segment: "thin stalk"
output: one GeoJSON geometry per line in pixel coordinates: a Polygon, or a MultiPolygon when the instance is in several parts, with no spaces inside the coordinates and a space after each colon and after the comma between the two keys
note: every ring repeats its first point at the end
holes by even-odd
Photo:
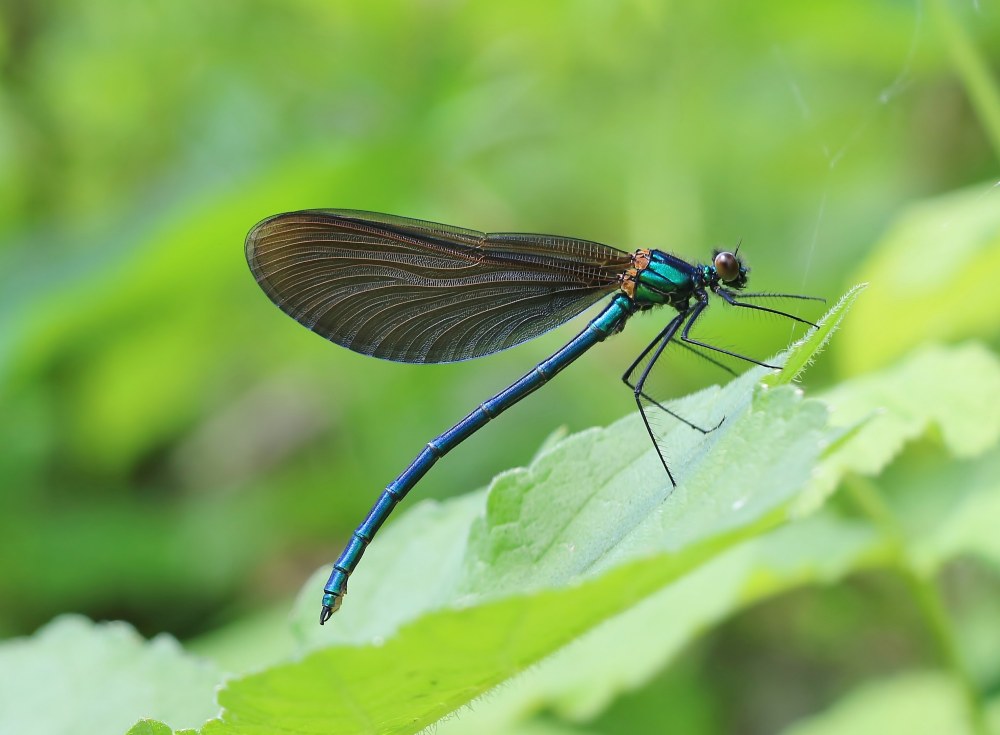
{"type": "Polygon", "coordinates": [[[963,27],[953,16],[946,0],[929,0],[931,10],[957,72],[985,131],[992,144],[996,155],[1000,160],[1000,93],[995,80],[991,78],[988,66],[983,57],[963,27]]]}
{"type": "Polygon", "coordinates": [[[955,632],[939,590],[932,575],[926,573],[914,562],[907,547],[905,535],[890,507],[885,501],[875,484],[864,478],[853,476],[846,481],[846,488],[852,499],[869,518],[891,546],[898,569],[914,599],[946,665],[958,683],[962,692],[971,729],[977,735],[989,735],[985,710],[985,703],[961,654],[955,632]]]}

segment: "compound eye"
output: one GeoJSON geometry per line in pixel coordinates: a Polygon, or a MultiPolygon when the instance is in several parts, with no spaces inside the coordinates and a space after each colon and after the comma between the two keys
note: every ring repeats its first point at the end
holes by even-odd
{"type": "Polygon", "coordinates": [[[733,253],[729,252],[719,252],[714,259],[714,265],[716,272],[721,280],[727,282],[731,282],[737,280],[740,275],[740,266],[739,261],[733,253]]]}

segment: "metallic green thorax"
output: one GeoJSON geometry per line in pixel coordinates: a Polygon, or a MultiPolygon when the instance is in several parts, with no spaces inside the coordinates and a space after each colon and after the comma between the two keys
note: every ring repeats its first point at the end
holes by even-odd
{"type": "Polygon", "coordinates": [[[686,303],[697,286],[695,282],[698,271],[690,265],[679,259],[657,250],[651,250],[649,256],[649,265],[637,272],[634,296],[635,303],[641,307],[668,304],[679,304],[686,303]]]}

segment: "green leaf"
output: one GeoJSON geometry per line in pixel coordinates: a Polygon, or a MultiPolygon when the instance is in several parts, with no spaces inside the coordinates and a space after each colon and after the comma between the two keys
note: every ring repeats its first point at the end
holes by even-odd
{"type": "MultiPolygon", "coordinates": [[[[321,628],[316,625],[319,595],[330,569],[319,569],[303,588],[293,614],[293,626],[305,650],[338,642],[361,643],[379,642],[396,631],[402,623],[450,602],[461,592],[466,603],[474,596],[522,590],[525,578],[544,584],[543,567],[524,554],[559,533],[559,525],[573,523],[571,530],[585,539],[569,556],[556,547],[541,561],[553,576],[570,555],[576,565],[586,564],[585,552],[599,555],[613,545],[617,554],[625,553],[628,533],[650,508],[660,507],[670,490],[641,422],[633,415],[604,430],[592,430],[561,441],[549,440],[529,469],[515,469],[497,476],[490,491],[490,513],[484,512],[485,496],[477,493],[447,504],[419,503],[383,531],[364,557],[364,572],[351,578],[350,593],[332,625],[321,628]],[[531,516],[524,525],[508,524],[505,516],[517,512],[531,516]],[[470,528],[476,522],[471,550],[466,548],[470,528]],[[517,508],[521,501],[539,505],[539,509],[517,508]]],[[[706,452],[730,429],[749,401],[751,386],[770,372],[758,367],[723,389],[713,388],[678,402],[678,410],[687,415],[707,414],[705,423],[715,424],[723,414],[728,420],[699,446],[698,435],[681,427],[670,436],[672,456],[693,459],[692,466],[703,466],[706,452]]],[[[827,314],[819,327],[785,353],[796,372],[823,346],[862,288],[856,286],[827,314]]],[[[703,486],[680,487],[671,497],[668,513],[679,513],[688,495],[719,496],[711,461],[704,466],[703,486]]],[[[752,463],[763,473],[774,454],[776,463],[796,458],[773,444],[762,450],[751,448],[743,456],[725,459],[729,464],[752,463]]],[[[681,542],[686,528],[694,527],[687,518],[670,537],[681,542]]],[[[754,420],[767,423],[766,414],[754,420]]],[[[674,469],[686,473],[684,464],[674,469]]]]}
{"type": "Polygon", "coordinates": [[[829,583],[864,566],[878,563],[880,543],[873,530],[864,523],[823,515],[779,527],[767,535],[742,542],[585,635],[477,702],[473,710],[435,725],[440,735],[507,733],[511,724],[540,711],[553,711],[562,717],[583,723],[597,715],[619,695],[643,686],[702,631],[742,608],[798,585],[829,583]]]}
{"type": "Polygon", "coordinates": [[[953,348],[933,346],[924,348],[899,364],[880,373],[846,382],[823,394],[821,398],[830,407],[832,425],[854,429],[832,449],[818,470],[813,485],[797,505],[797,512],[806,513],[818,506],[836,487],[844,475],[850,472],[870,476],[880,474],[906,445],[932,428],[938,432],[949,452],[956,457],[975,457],[995,445],[1000,437],[1000,401],[984,398],[1000,395],[1000,360],[986,348],[975,343],[953,348]]]}
{"type": "Polygon", "coordinates": [[[173,735],[174,731],[170,727],[163,723],[155,720],[143,719],[138,722],[129,729],[126,735],[173,735]]]}
{"type": "MultiPolygon", "coordinates": [[[[891,547],[868,522],[824,511],[742,543],[596,629],[476,704],[475,710],[437,725],[441,734],[506,732],[507,725],[536,711],[550,710],[575,721],[589,721],[619,694],[644,685],[698,634],[737,610],[802,584],[828,584],[865,568],[892,566],[896,559],[891,547]]],[[[973,461],[956,464],[952,458],[980,450],[998,438],[990,430],[993,405],[977,400],[983,386],[993,386],[1000,375],[1000,364],[984,349],[972,345],[919,352],[896,367],[840,385],[833,415],[846,424],[877,411],[879,423],[871,421],[831,449],[816,469],[821,478],[840,477],[877,459],[880,469],[893,460],[907,443],[921,456],[934,455],[933,464],[902,463],[902,471],[879,480],[904,523],[917,553],[927,566],[937,566],[964,552],[997,559],[996,527],[1000,524],[999,470],[995,447],[973,461]],[[917,441],[944,435],[951,438],[935,450],[917,441]],[[957,369],[970,370],[967,380],[946,380],[957,369]],[[887,395],[910,400],[886,400],[887,395]],[[935,389],[949,394],[935,397],[935,389]],[[937,385],[944,375],[947,385],[937,385]]]]}
{"type": "MultiPolygon", "coordinates": [[[[140,718],[154,718],[187,727],[197,726],[217,713],[212,692],[223,676],[210,664],[184,653],[174,639],[162,635],[145,642],[131,627],[122,623],[95,624],[77,616],[60,617],[29,638],[12,640],[0,644],[0,732],[94,735],[123,732],[140,718]]],[[[150,732],[160,733],[159,723],[139,724],[150,732]]]]}
{"type": "Polygon", "coordinates": [[[861,283],[851,288],[818,323],[817,328],[811,330],[795,345],[785,353],[782,364],[782,370],[771,374],[764,378],[763,382],[768,385],[782,385],[790,383],[799,377],[825,347],[862,291],[869,286],[865,283],[861,283]]]}
{"type": "MultiPolygon", "coordinates": [[[[681,484],[671,491],[637,417],[629,417],[604,430],[591,430],[563,440],[526,468],[504,473],[495,480],[487,496],[475,495],[454,505],[421,507],[424,522],[436,515],[441,528],[402,521],[387,529],[372,547],[343,607],[331,625],[345,630],[326,634],[347,644],[315,649],[302,659],[229,682],[220,693],[223,720],[210,723],[203,732],[269,732],[279,725],[287,732],[327,732],[334,721],[339,732],[415,732],[532,665],[609,618],[650,597],[739,542],[781,524],[785,508],[807,482],[821,452],[834,436],[825,429],[825,408],[790,386],[754,387],[768,371],[757,368],[722,388],[712,388],[678,402],[677,410],[696,421],[712,425],[725,415],[723,426],[706,436],[681,428],[666,437],[681,484]],[[385,571],[402,564],[403,583],[382,587],[375,571],[385,571]],[[435,545],[443,540],[444,551],[435,559],[435,545]]],[[[789,359],[798,364],[823,343],[825,333],[796,345],[789,359]]],[[[312,614],[302,618],[302,630],[315,619],[319,588],[312,588],[312,614]]],[[[849,298],[834,308],[827,323],[833,324],[851,303],[849,298]]],[[[317,646],[316,634],[307,634],[306,648],[317,646]]]]}
{"type": "MultiPolygon", "coordinates": [[[[762,486],[786,476],[799,476],[804,484],[829,433],[808,428],[822,425],[822,413],[788,386],[758,390],[751,405],[727,414],[726,429],[712,446],[695,446],[687,481],[664,502],[640,487],[656,467],[651,450],[638,451],[644,430],[632,419],[568,438],[540,455],[529,468],[501,474],[486,497],[481,492],[445,504],[421,503],[385,531],[371,550],[349,601],[327,629],[314,623],[320,580],[306,588],[297,613],[305,649],[321,646],[323,636],[354,644],[317,649],[299,662],[277,666],[233,682],[220,693],[224,720],[211,722],[202,732],[266,732],[280,725],[292,732],[323,732],[333,720],[343,732],[414,732],[514,674],[525,672],[476,707],[476,712],[438,724],[446,732],[507,732],[525,716],[544,707],[576,720],[592,717],[621,692],[640,686],[700,630],[743,606],[796,585],[834,580],[862,567],[885,563],[883,543],[867,524],[825,514],[760,535],[781,520],[780,510],[794,494],[762,486]],[[699,486],[712,461],[748,469],[733,486],[749,491],[748,516],[729,485],[699,486]],[[811,446],[812,463],[797,468],[787,455],[804,454],[800,440],[811,446]]],[[[988,409],[973,399],[1000,374],[995,358],[975,346],[925,351],[893,369],[842,385],[844,399],[833,402],[848,425],[880,406],[892,419],[880,444],[871,437],[853,446],[871,422],[832,448],[822,462],[846,472],[843,451],[858,465],[875,442],[885,462],[918,436],[942,437],[946,453],[981,453],[995,437],[988,409]],[[932,396],[933,379],[957,365],[972,370],[970,380],[954,381],[946,396],[932,396]]],[[[688,399],[707,413],[734,404],[747,386],[735,383],[688,399]]],[[[942,527],[961,529],[962,524],[942,513],[942,527]]],[[[957,502],[955,518],[973,521],[957,502]]],[[[976,476],[993,477],[985,465],[976,476]]]]}
{"type": "Polygon", "coordinates": [[[863,372],[891,363],[903,354],[928,341],[952,340],[972,336],[995,337],[1000,319],[1000,289],[995,288],[996,275],[1000,270],[1000,208],[997,204],[995,187],[977,186],[912,205],[897,220],[856,275],[856,279],[871,282],[871,288],[839,340],[837,354],[841,368],[847,375],[863,372]]]}

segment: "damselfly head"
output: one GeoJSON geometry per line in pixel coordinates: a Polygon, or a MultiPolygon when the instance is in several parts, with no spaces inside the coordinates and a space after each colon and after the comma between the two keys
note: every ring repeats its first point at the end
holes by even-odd
{"type": "Polygon", "coordinates": [[[736,253],[728,251],[715,251],[713,259],[713,266],[717,278],[731,288],[742,288],[746,285],[748,270],[739,258],[736,253]]]}

